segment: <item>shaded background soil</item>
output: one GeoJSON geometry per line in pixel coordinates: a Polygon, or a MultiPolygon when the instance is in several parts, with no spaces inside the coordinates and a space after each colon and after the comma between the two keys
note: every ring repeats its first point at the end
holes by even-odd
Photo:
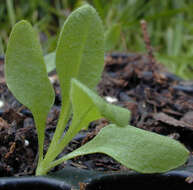
{"type": "MultiPolygon", "coordinates": [[[[189,81],[185,81],[168,72],[163,66],[156,62],[152,62],[152,60],[145,55],[135,54],[115,54],[107,55],[105,61],[105,67],[101,81],[98,86],[98,94],[103,97],[108,101],[131,110],[132,115],[131,122],[133,126],[168,136],[181,142],[191,151],[193,150],[193,82],[189,81]]],[[[0,62],[0,104],[3,102],[0,109],[0,177],[5,176],[10,176],[33,175],[37,164],[37,136],[32,115],[30,111],[24,106],[19,103],[11,94],[6,85],[3,73],[3,58],[0,62]]],[[[128,170],[108,156],[101,154],[91,154],[93,155],[81,156],[68,161],[53,169],[55,171],[60,169],[67,165],[85,169],[94,169],[102,171],[109,171],[128,170]]],[[[56,96],[55,103],[48,117],[46,131],[45,152],[47,148],[56,126],[61,104],[60,89],[55,71],[49,76],[55,88],[56,96]]],[[[64,150],[63,154],[70,152],[88,141],[94,137],[102,127],[109,123],[105,119],[101,119],[91,123],[87,131],[81,131],[64,150]]]]}

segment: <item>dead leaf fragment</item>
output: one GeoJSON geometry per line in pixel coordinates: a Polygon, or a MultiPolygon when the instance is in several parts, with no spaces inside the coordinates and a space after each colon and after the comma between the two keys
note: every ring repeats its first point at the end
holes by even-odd
{"type": "Polygon", "coordinates": [[[187,112],[181,119],[181,121],[188,123],[188,124],[193,126],[193,111],[189,111],[191,112],[187,112]]]}
{"type": "Polygon", "coordinates": [[[9,128],[9,125],[8,124],[4,119],[0,117],[0,130],[5,128],[9,128]]]}
{"type": "Polygon", "coordinates": [[[153,116],[155,120],[160,121],[171,126],[178,127],[189,128],[187,129],[193,130],[193,125],[189,125],[191,124],[185,122],[182,120],[178,120],[164,113],[156,113],[154,114],[153,115],[153,116]]]}
{"type": "Polygon", "coordinates": [[[87,183],[80,182],[79,184],[80,188],[80,190],[85,190],[86,188],[87,183]]]}

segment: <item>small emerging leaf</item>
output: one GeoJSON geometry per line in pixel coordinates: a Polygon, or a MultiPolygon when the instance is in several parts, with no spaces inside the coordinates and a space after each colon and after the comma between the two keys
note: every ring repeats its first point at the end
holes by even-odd
{"type": "Polygon", "coordinates": [[[114,123],[122,127],[126,125],[128,125],[130,118],[130,112],[126,109],[110,104],[106,103],[102,98],[97,95],[91,90],[84,85],[79,82],[75,79],[72,79],[71,90],[71,94],[70,92],[71,97],[73,112],[73,118],[70,126],[67,132],[61,141],[57,146],[57,150],[56,148],[55,153],[57,156],[63,149],[72,139],[80,130],[84,128],[84,129],[88,127],[89,123],[93,121],[104,117],[114,123]]]}
{"type": "Polygon", "coordinates": [[[58,152],[62,150],[69,142],[80,130],[84,128],[84,129],[88,127],[89,123],[93,121],[101,118],[104,117],[117,125],[122,127],[126,125],[128,125],[130,118],[130,112],[126,109],[110,104],[106,103],[102,98],[97,95],[92,91],[84,85],[79,82],[75,79],[72,79],[71,92],[71,98],[73,110],[73,117],[72,122],[69,129],[66,134],[61,143],[62,144],[60,148],[58,148],[58,152]]]}
{"type": "Polygon", "coordinates": [[[46,118],[49,111],[53,103],[54,99],[54,91],[48,78],[41,48],[38,38],[33,29],[31,25],[26,21],[21,21],[15,25],[11,33],[7,49],[5,63],[6,61],[5,72],[6,80],[8,87],[17,99],[31,110],[35,119],[38,132],[39,141],[41,148],[43,148],[44,132],[46,118]]]}
{"type": "Polygon", "coordinates": [[[72,79],[71,95],[72,99],[73,115],[73,122],[80,120],[79,127],[87,127],[90,122],[99,118],[104,117],[114,123],[122,127],[126,125],[128,125],[130,118],[130,112],[126,109],[107,103],[99,96],[80,82],[74,79],[72,79]]]}
{"type": "Polygon", "coordinates": [[[168,137],[163,136],[134,127],[132,126],[118,127],[114,125],[109,125],[102,129],[96,137],[92,140],[86,144],[77,149],[63,158],[66,160],[74,157],[86,154],[97,153],[103,153],[108,155],[112,157],[127,167],[142,173],[162,173],[180,166],[185,163],[188,157],[189,153],[187,149],[180,143],[168,137]]]}

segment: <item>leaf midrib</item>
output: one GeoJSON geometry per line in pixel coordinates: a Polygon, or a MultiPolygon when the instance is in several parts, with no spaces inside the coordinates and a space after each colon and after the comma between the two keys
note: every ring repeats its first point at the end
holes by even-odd
{"type": "Polygon", "coordinates": [[[85,31],[85,33],[82,44],[81,48],[79,49],[81,49],[80,53],[81,51],[80,55],[79,62],[77,69],[77,73],[76,78],[78,79],[79,74],[80,72],[80,68],[82,64],[83,60],[82,62],[84,55],[84,53],[83,53],[85,49],[86,45],[86,42],[88,38],[88,35],[91,23],[91,18],[89,18],[89,24],[86,26],[88,26],[85,31]]]}

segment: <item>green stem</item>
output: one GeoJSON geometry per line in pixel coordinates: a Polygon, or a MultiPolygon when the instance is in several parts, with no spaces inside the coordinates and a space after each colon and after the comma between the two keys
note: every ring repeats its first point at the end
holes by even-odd
{"type": "MultiPolygon", "coordinates": [[[[63,127],[59,125],[57,126],[54,138],[53,138],[50,146],[44,160],[46,163],[50,163],[51,162],[57,157],[59,153],[61,153],[64,148],[72,139],[79,131],[81,129],[78,127],[81,123],[83,119],[92,108],[92,106],[90,106],[75,123],[73,119],[72,122],[67,132],[66,133],[64,138],[62,140],[61,137],[63,132],[62,129],[64,130],[64,128],[61,128],[63,127]]],[[[60,125],[63,122],[59,122],[60,125]]],[[[60,119],[62,119],[61,117],[60,119]]]]}
{"type": "Polygon", "coordinates": [[[67,155],[59,159],[48,164],[44,162],[43,161],[41,165],[39,165],[39,166],[36,170],[36,176],[39,176],[46,175],[49,170],[54,167],[69,159],[73,158],[74,157],[70,157],[67,155]]]}
{"type": "Polygon", "coordinates": [[[89,150],[85,151],[79,151],[77,150],[83,148],[81,147],[72,152],[48,164],[44,162],[42,165],[42,166],[38,172],[37,171],[36,175],[44,175],[52,168],[53,168],[58,165],[68,160],[81,155],[89,154],[93,153],[97,153],[97,151],[93,150],[87,151],[89,150]]]}
{"type": "MultiPolygon", "coordinates": [[[[49,169],[53,168],[52,163],[52,161],[56,158],[59,153],[61,153],[64,148],[71,140],[74,136],[74,131],[69,129],[67,133],[63,139],[55,146],[58,148],[55,148],[48,152],[47,153],[44,160],[41,160],[40,164],[38,164],[38,166],[36,170],[36,175],[45,175],[49,170],[49,169]]],[[[73,129],[73,126],[72,127],[73,129]]]]}
{"type": "Polygon", "coordinates": [[[61,160],[57,162],[55,161],[53,162],[54,159],[61,153],[64,148],[72,139],[78,132],[79,132],[80,128],[76,126],[78,126],[80,125],[83,119],[92,108],[92,106],[90,106],[82,115],[79,120],[78,120],[75,122],[72,121],[72,123],[64,137],[60,142],[58,141],[53,144],[55,144],[57,148],[51,149],[51,147],[49,147],[50,152],[49,150],[46,155],[45,158],[38,167],[36,171],[36,175],[43,175],[47,173],[47,171],[58,164],[54,165],[51,163],[61,163],[66,160],[67,160],[74,157],[70,157],[70,154],[67,155],[63,157],[63,161],[60,159],[58,160],[61,160]]]}
{"type": "MultiPolygon", "coordinates": [[[[82,153],[78,152],[76,153],[78,154],[75,154],[72,152],[68,154],[57,160],[53,161],[50,163],[49,164],[45,162],[42,162],[42,163],[38,168],[36,171],[36,175],[39,176],[39,175],[43,175],[47,174],[48,171],[52,168],[64,162],[77,156],[83,155],[82,153]]],[[[84,154],[89,154],[89,152],[88,152],[84,154]]],[[[90,152],[93,153],[93,151],[90,152]]]]}
{"type": "Polygon", "coordinates": [[[39,113],[33,112],[34,114],[34,118],[36,126],[38,138],[38,150],[39,148],[38,153],[39,151],[38,165],[40,165],[43,160],[44,144],[45,135],[45,131],[46,117],[44,118],[39,116],[41,115],[37,114],[39,113]]]}
{"type": "Polygon", "coordinates": [[[48,163],[52,161],[56,158],[57,154],[55,152],[57,151],[59,142],[60,141],[65,128],[67,123],[68,122],[71,111],[70,104],[69,104],[66,109],[63,109],[64,107],[63,105],[62,108],[60,115],[60,116],[55,132],[50,145],[46,154],[45,157],[44,161],[48,163]]]}

